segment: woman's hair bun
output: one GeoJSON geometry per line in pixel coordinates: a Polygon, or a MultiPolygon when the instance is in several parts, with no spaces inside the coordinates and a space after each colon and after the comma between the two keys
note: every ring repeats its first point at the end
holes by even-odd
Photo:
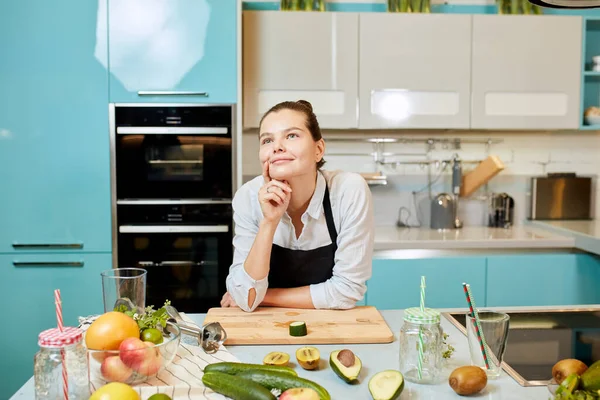
{"type": "Polygon", "coordinates": [[[313,112],[313,108],[310,102],[309,102],[305,100],[298,100],[297,103],[301,104],[306,107],[311,111],[309,112],[313,112]]]}

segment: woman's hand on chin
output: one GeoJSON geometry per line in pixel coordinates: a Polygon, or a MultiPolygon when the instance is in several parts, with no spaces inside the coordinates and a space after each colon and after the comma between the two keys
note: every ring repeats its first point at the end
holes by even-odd
{"type": "Polygon", "coordinates": [[[269,174],[269,162],[265,161],[263,164],[263,177],[265,182],[258,193],[258,198],[264,218],[269,222],[278,223],[282,216],[286,211],[290,201],[292,189],[287,182],[272,179],[269,174]]]}

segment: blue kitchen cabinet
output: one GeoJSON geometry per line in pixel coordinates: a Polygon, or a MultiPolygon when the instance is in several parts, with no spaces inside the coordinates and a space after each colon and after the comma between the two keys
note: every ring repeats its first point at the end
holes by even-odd
{"type": "Polygon", "coordinates": [[[108,15],[108,35],[109,51],[107,63],[110,71],[110,101],[114,103],[137,103],[141,102],[178,103],[194,102],[231,104],[237,102],[238,72],[238,18],[241,11],[237,0],[182,0],[155,2],[109,0],[108,15]]]}
{"type": "Polygon", "coordinates": [[[564,253],[560,254],[497,255],[488,257],[487,292],[487,306],[493,307],[504,306],[540,306],[594,304],[600,303],[600,258],[591,254],[564,253]]]}
{"type": "Polygon", "coordinates": [[[110,167],[108,112],[108,73],[97,57],[107,52],[96,32],[106,30],[106,21],[98,18],[98,2],[58,0],[54,1],[24,0],[0,2],[0,184],[0,253],[24,250],[40,251],[38,247],[14,247],[21,245],[58,245],[51,251],[111,251],[110,167]]]}
{"type": "Polygon", "coordinates": [[[435,308],[466,308],[467,304],[462,285],[463,282],[469,283],[478,307],[485,306],[485,293],[486,257],[474,256],[472,257],[453,257],[418,259],[374,259],[372,277],[367,283],[367,289],[366,304],[381,309],[402,309],[419,306],[420,298],[420,278],[423,274],[426,278],[426,307],[435,308]]]}
{"type": "Polygon", "coordinates": [[[103,313],[102,287],[100,272],[111,267],[111,254],[54,254],[40,253],[38,254],[10,254],[0,255],[0,294],[4,310],[4,319],[2,355],[0,362],[0,376],[2,376],[0,388],[0,399],[7,399],[33,375],[33,358],[38,349],[37,339],[40,332],[57,326],[54,299],[54,290],[60,288],[61,292],[64,326],[78,326],[78,317],[103,313]]]}

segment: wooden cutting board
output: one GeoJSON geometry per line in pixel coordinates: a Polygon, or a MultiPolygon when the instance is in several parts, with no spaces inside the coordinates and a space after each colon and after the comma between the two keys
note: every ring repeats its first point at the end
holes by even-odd
{"type": "Polygon", "coordinates": [[[324,310],[260,307],[251,313],[245,312],[238,308],[210,308],[203,323],[219,322],[228,334],[224,345],[279,344],[331,344],[346,343],[350,344],[365,343],[391,343],[394,339],[394,335],[378,310],[371,306],[360,306],[353,309],[345,310],[324,310]],[[307,326],[307,335],[302,337],[294,337],[289,335],[289,324],[295,321],[304,321],[307,326]]]}

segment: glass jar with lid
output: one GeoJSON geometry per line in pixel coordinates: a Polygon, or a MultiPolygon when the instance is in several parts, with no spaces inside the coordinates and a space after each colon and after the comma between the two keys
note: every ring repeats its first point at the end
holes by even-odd
{"type": "Polygon", "coordinates": [[[440,323],[440,312],[434,309],[426,308],[422,311],[417,307],[413,308],[409,308],[404,311],[404,323],[400,331],[399,339],[400,351],[400,371],[404,376],[406,380],[417,383],[431,383],[435,382],[439,375],[442,368],[442,355],[443,333],[440,323]]]}
{"type": "Polygon", "coordinates": [[[62,332],[57,328],[45,330],[39,334],[38,341],[40,348],[34,358],[34,368],[35,400],[52,400],[65,399],[65,380],[69,399],[86,399],[90,396],[86,350],[82,342],[83,330],[72,327],[65,327],[62,332]],[[63,376],[63,367],[66,367],[66,374],[63,376]]]}

